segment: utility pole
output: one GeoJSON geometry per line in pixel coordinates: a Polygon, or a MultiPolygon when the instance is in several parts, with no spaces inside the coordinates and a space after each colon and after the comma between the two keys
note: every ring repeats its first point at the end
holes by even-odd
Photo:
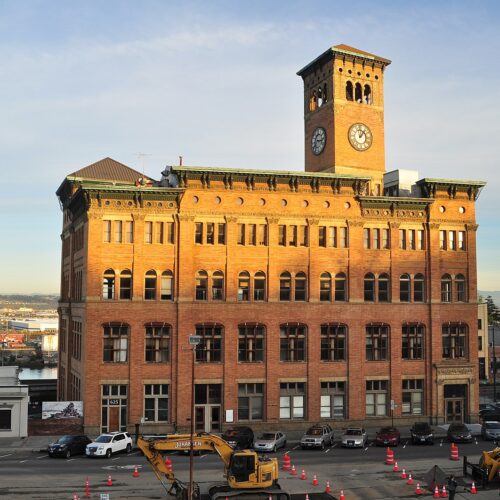
{"type": "Polygon", "coordinates": [[[197,335],[189,335],[189,342],[192,347],[192,360],[191,383],[191,411],[190,434],[190,444],[189,467],[189,481],[188,500],[193,500],[193,485],[194,463],[194,448],[193,444],[194,434],[195,406],[195,371],[196,349],[201,340],[201,336],[197,335]]]}

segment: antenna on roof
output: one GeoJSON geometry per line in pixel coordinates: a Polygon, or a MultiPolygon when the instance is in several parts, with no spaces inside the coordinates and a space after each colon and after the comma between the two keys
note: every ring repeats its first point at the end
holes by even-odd
{"type": "Polygon", "coordinates": [[[139,152],[134,155],[138,157],[138,159],[141,159],[141,163],[142,169],[143,178],[145,177],[144,166],[144,158],[149,156],[153,156],[152,154],[144,153],[139,152]]]}
{"type": "Polygon", "coordinates": [[[179,166],[182,166],[183,162],[183,156],[179,156],[179,166]]]}

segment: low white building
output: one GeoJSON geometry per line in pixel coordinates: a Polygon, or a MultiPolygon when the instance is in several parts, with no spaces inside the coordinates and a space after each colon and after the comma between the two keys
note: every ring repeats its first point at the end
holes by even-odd
{"type": "Polygon", "coordinates": [[[20,384],[19,375],[19,369],[15,366],[2,366],[0,369],[0,438],[5,437],[26,437],[28,434],[28,405],[29,401],[28,386],[20,384]]]}

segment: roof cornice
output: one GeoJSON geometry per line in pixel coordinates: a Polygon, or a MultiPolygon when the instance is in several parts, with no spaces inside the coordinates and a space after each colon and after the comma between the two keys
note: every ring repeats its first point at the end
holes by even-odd
{"type": "Polygon", "coordinates": [[[450,198],[455,198],[457,193],[458,192],[467,193],[468,198],[471,200],[477,200],[482,189],[487,183],[483,181],[459,180],[424,178],[415,183],[421,188],[422,194],[429,198],[435,198],[437,191],[446,191],[450,198]]]}

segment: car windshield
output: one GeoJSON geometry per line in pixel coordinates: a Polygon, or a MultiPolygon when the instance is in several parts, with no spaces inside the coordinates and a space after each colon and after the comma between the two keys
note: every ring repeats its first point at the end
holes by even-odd
{"type": "Polygon", "coordinates": [[[485,424],[487,428],[494,429],[500,429],[500,422],[488,422],[485,424]]]}
{"type": "Polygon", "coordinates": [[[72,441],[72,437],[70,436],[64,436],[60,438],[59,438],[57,442],[59,444],[67,444],[71,442],[72,441]]]}
{"type": "Polygon", "coordinates": [[[261,435],[259,439],[264,440],[274,440],[275,438],[275,434],[271,433],[265,433],[261,435]]]}
{"type": "Polygon", "coordinates": [[[349,429],[346,431],[346,435],[354,436],[358,436],[361,435],[361,430],[357,429],[349,429]]]}
{"type": "Polygon", "coordinates": [[[468,432],[468,429],[465,425],[461,424],[451,424],[449,430],[452,432],[468,432]]]}
{"type": "Polygon", "coordinates": [[[308,435],[314,435],[312,436],[322,435],[322,430],[319,428],[310,428],[307,432],[308,435]]]}
{"type": "Polygon", "coordinates": [[[430,427],[425,423],[417,423],[414,425],[414,429],[417,431],[422,432],[426,432],[430,430],[430,427]]]}
{"type": "Polygon", "coordinates": [[[397,432],[395,428],[387,427],[383,427],[385,428],[381,428],[380,432],[381,434],[385,434],[397,432]]]}
{"type": "Polygon", "coordinates": [[[95,442],[102,443],[107,443],[111,442],[112,438],[112,436],[108,435],[100,435],[95,441],[95,442]]]}

